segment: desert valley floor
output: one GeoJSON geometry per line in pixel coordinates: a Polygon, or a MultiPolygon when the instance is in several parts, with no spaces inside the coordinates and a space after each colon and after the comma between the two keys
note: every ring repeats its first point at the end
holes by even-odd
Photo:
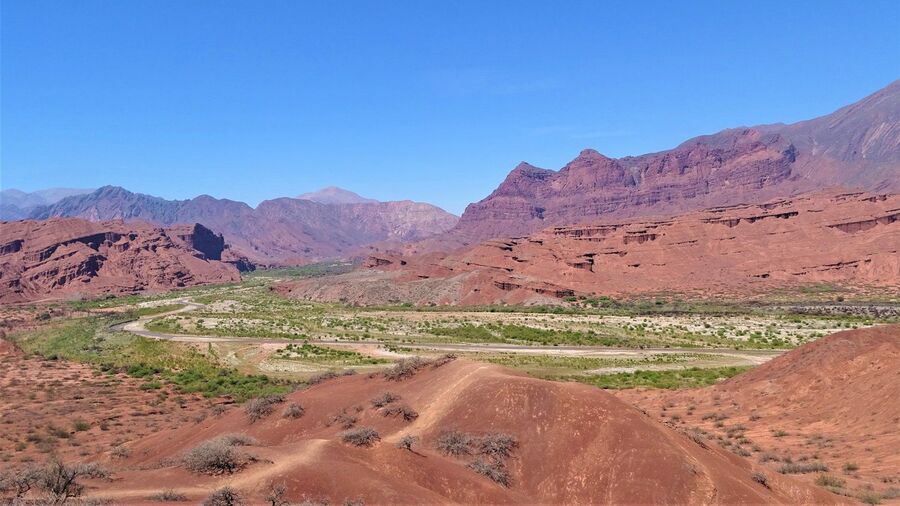
{"type": "Polygon", "coordinates": [[[28,472],[56,464],[80,471],[76,501],[112,504],[163,504],[173,500],[201,502],[213,491],[229,487],[248,504],[529,503],[714,504],[895,502],[900,494],[900,405],[900,304],[821,283],[741,301],[688,299],[669,294],[637,299],[577,297],[565,304],[549,306],[367,306],[314,302],[282,296],[277,286],[345,269],[340,263],[302,268],[254,273],[238,283],[197,287],[152,295],[3,306],[4,337],[0,373],[0,424],[8,429],[0,440],[5,497],[35,498],[36,489],[16,489],[28,472]]]}

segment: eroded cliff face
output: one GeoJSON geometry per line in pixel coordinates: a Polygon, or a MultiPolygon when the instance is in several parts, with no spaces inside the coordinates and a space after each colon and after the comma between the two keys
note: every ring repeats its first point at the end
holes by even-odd
{"type": "Polygon", "coordinates": [[[386,303],[378,297],[417,303],[545,303],[572,295],[603,295],[626,296],[667,292],[704,297],[719,295],[739,296],[766,293],[778,288],[826,283],[862,290],[876,287],[881,293],[900,292],[900,195],[857,193],[825,194],[821,193],[751,205],[724,206],[670,217],[612,220],[548,228],[526,236],[490,240],[447,254],[435,253],[405,256],[380,252],[368,260],[366,270],[334,278],[300,282],[282,287],[282,291],[297,297],[363,303],[386,303]]]}
{"type": "Polygon", "coordinates": [[[0,222],[0,301],[5,303],[55,298],[72,298],[105,294],[121,294],[152,290],[163,290],[200,284],[239,281],[240,275],[235,265],[221,261],[225,247],[223,237],[198,224],[161,228],[147,224],[116,221],[96,222],[72,218],[57,218],[44,221],[0,222]]]}
{"type": "MultiPolygon", "coordinates": [[[[531,233],[553,225],[567,225],[604,218],[619,218],[681,213],[715,206],[754,202],[836,187],[880,191],[900,191],[900,85],[898,81],[860,101],[823,117],[790,125],[783,124],[731,129],[689,140],[672,150],[632,157],[613,159],[588,149],[558,171],[537,168],[524,162],[518,165],[492,194],[481,201],[468,206],[458,224],[445,239],[456,244],[531,233]]],[[[422,249],[439,249],[435,241],[429,241],[422,249]]]]}

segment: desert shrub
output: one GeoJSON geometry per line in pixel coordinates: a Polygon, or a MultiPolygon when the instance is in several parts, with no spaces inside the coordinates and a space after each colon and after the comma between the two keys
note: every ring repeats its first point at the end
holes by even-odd
{"type": "Polygon", "coordinates": [[[332,416],[327,422],[328,426],[334,425],[338,425],[344,429],[349,429],[353,427],[358,421],[358,417],[352,414],[347,413],[346,411],[342,411],[342,412],[332,416]]]}
{"type": "Polygon", "coordinates": [[[828,474],[824,474],[819,476],[816,480],[816,484],[821,486],[835,488],[842,488],[845,484],[844,480],[828,474]]]}
{"type": "Polygon", "coordinates": [[[236,472],[244,465],[244,458],[234,447],[222,439],[214,439],[200,444],[186,453],[183,458],[183,465],[192,472],[212,475],[236,472]]]}
{"type": "Polygon", "coordinates": [[[859,467],[856,463],[850,462],[844,464],[843,469],[844,472],[847,473],[853,472],[858,470],[860,468],[859,467]]]}
{"type": "Polygon", "coordinates": [[[476,459],[467,465],[467,467],[501,485],[507,488],[510,484],[511,478],[504,464],[500,461],[495,460],[488,462],[480,459],[476,459]]]}
{"type": "Polygon", "coordinates": [[[870,492],[865,492],[858,496],[858,498],[862,503],[872,505],[877,505],[881,503],[882,497],[876,493],[870,492]]]}
{"type": "Polygon", "coordinates": [[[441,356],[436,359],[432,362],[434,369],[442,366],[457,359],[457,355],[450,353],[441,356]]]}
{"type": "Polygon", "coordinates": [[[115,458],[121,459],[125,459],[131,455],[131,449],[127,447],[122,445],[118,445],[111,450],[110,455],[115,458]]]}
{"type": "Polygon", "coordinates": [[[397,446],[398,448],[407,450],[412,452],[412,446],[418,442],[419,438],[417,436],[406,434],[398,441],[397,446]]]}
{"type": "Polygon", "coordinates": [[[816,472],[826,472],[830,469],[823,463],[819,462],[813,462],[811,463],[786,463],[779,467],[778,472],[782,474],[804,474],[816,472]]]}
{"type": "Polygon", "coordinates": [[[394,366],[383,372],[383,376],[387,379],[393,381],[400,381],[408,378],[412,376],[420,369],[430,363],[429,361],[421,357],[415,356],[397,361],[394,366]]]}
{"type": "Polygon", "coordinates": [[[372,406],[376,408],[380,408],[401,399],[400,396],[391,392],[385,392],[373,399],[371,401],[372,406]]]}
{"type": "Polygon", "coordinates": [[[290,403],[284,410],[282,416],[285,418],[292,418],[294,419],[302,417],[305,413],[305,409],[301,405],[297,403],[290,403]]]}
{"type": "Polygon", "coordinates": [[[310,385],[314,385],[325,381],[343,376],[355,375],[356,371],[352,369],[347,369],[339,372],[331,371],[324,372],[313,376],[308,379],[307,382],[310,385]]]}
{"type": "Polygon", "coordinates": [[[706,444],[706,440],[703,435],[696,431],[689,431],[685,433],[691,440],[702,448],[707,449],[708,445],[706,444]]]}
{"type": "Polygon", "coordinates": [[[284,397],[280,395],[271,395],[273,396],[260,397],[251,399],[244,404],[244,409],[251,423],[252,423],[271,414],[274,410],[275,404],[284,402],[284,397]]]}
{"type": "Polygon", "coordinates": [[[233,488],[227,486],[214,491],[206,498],[202,504],[204,506],[238,506],[243,504],[241,497],[233,488]]]}
{"type": "Polygon", "coordinates": [[[447,431],[439,435],[436,442],[436,446],[438,450],[447,455],[460,456],[469,455],[472,453],[470,446],[472,439],[469,435],[456,431],[447,431]]]}
{"type": "Polygon", "coordinates": [[[486,455],[497,460],[503,459],[509,457],[513,449],[518,446],[518,442],[513,436],[503,433],[490,433],[475,440],[475,445],[478,453],[482,455],[486,455]]]}
{"type": "Polygon", "coordinates": [[[176,491],[172,489],[167,489],[149,497],[148,499],[153,501],[164,502],[182,502],[188,500],[187,496],[176,491]]]}
{"type": "Polygon", "coordinates": [[[37,487],[41,477],[42,469],[34,465],[16,470],[0,470],[0,492],[13,494],[13,498],[21,498],[31,490],[37,487]]]}
{"type": "Polygon", "coordinates": [[[393,406],[386,408],[383,412],[384,417],[392,416],[400,416],[406,421],[413,421],[419,416],[417,412],[407,405],[401,405],[397,406],[393,406]]]}
{"type": "Polygon", "coordinates": [[[359,428],[346,431],[341,435],[343,442],[357,446],[363,446],[368,447],[373,445],[376,441],[380,440],[380,436],[376,430],[370,427],[361,427],[359,428]]]}
{"type": "Polygon", "coordinates": [[[73,421],[73,427],[75,431],[80,432],[86,431],[90,429],[91,425],[90,423],[81,419],[73,421]]]}
{"type": "Polygon", "coordinates": [[[771,453],[764,453],[759,456],[759,462],[761,463],[765,463],[771,461],[777,461],[779,460],[778,456],[775,455],[771,453]]]}
{"type": "Polygon", "coordinates": [[[769,489],[768,479],[766,475],[760,472],[755,472],[751,475],[751,479],[755,482],[769,489]]]}
{"type": "Polygon", "coordinates": [[[286,506],[290,503],[286,498],[286,486],[283,484],[272,484],[264,500],[272,506],[286,506]]]}
{"type": "Polygon", "coordinates": [[[259,445],[258,441],[254,438],[245,434],[235,433],[231,433],[220,437],[218,440],[228,446],[250,446],[259,445]]]}
{"type": "Polygon", "coordinates": [[[41,468],[32,467],[20,472],[12,485],[16,487],[17,498],[33,489],[41,490],[51,498],[51,504],[63,504],[69,499],[79,497],[85,488],[78,480],[85,478],[89,479],[108,478],[110,473],[104,468],[95,463],[68,465],[54,459],[41,468]]]}

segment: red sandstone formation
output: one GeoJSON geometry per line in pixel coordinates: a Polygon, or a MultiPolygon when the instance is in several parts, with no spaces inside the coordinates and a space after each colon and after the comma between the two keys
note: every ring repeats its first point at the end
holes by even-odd
{"type": "Polygon", "coordinates": [[[716,134],[694,138],[668,151],[618,159],[609,158],[588,148],[558,172],[539,168],[523,162],[512,171],[496,190],[483,200],[469,205],[452,232],[421,245],[424,249],[447,250],[440,242],[469,242],[527,234],[555,225],[569,225],[604,218],[620,218],[679,213],[716,206],[755,202],[838,186],[873,191],[900,191],[900,80],[856,103],[822,117],[790,125],[779,124],[725,130],[716,134]]]}
{"type": "Polygon", "coordinates": [[[226,251],[223,237],[198,224],[161,228],[142,223],[97,222],[68,218],[42,221],[0,222],[0,301],[5,303],[53,298],[70,298],[103,294],[122,294],[150,290],[163,290],[200,284],[240,281],[237,267],[221,260],[226,251]]]}
{"type": "Polygon", "coordinates": [[[369,259],[367,272],[356,272],[332,278],[307,280],[280,286],[282,293],[301,298],[348,301],[362,304],[395,302],[468,304],[541,302],[573,295],[627,295],[675,292],[699,296],[759,294],[778,288],[825,282],[855,288],[877,287],[884,293],[900,290],[900,195],[852,194],[821,194],[771,201],[764,204],[721,207],[669,218],[600,221],[595,223],[551,228],[526,237],[492,240],[451,253],[402,256],[380,253],[369,259]]]}

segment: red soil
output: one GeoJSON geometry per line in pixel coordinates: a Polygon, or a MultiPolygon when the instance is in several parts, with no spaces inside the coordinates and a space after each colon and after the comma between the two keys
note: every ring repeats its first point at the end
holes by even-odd
{"type": "Polygon", "coordinates": [[[119,374],[111,375],[102,374],[87,366],[62,360],[55,361],[24,357],[9,341],[0,339],[0,427],[4,428],[0,436],[0,470],[22,467],[30,462],[41,463],[54,454],[67,462],[89,460],[109,461],[114,469],[118,460],[110,455],[116,447],[142,438],[161,430],[170,430],[192,424],[199,417],[204,416],[211,402],[194,395],[177,395],[168,388],[146,392],[138,387],[145,381],[119,374]],[[75,421],[85,422],[76,429],[75,421]]]}
{"type": "Polygon", "coordinates": [[[721,449],[703,447],[603,391],[583,385],[550,382],[522,376],[498,367],[459,360],[438,368],[428,366],[406,381],[392,382],[380,376],[352,376],[329,381],[290,395],[286,401],[301,403],[307,413],[300,419],[282,418],[280,404],[274,413],[252,424],[241,409],[178,430],[162,431],[130,446],[133,455],[118,468],[113,487],[99,482],[95,496],[112,498],[117,502],[138,503],[163,489],[174,488],[197,500],[214,488],[231,484],[253,503],[259,502],[272,484],[285,483],[289,498],[365,499],[366,504],[429,503],[631,504],[670,503],[682,504],[833,503],[841,498],[769,471],[767,487],[750,479],[756,466],[721,449]],[[520,441],[508,463],[513,482],[507,489],[466,468],[467,460],[444,455],[435,450],[435,440],[441,432],[452,429],[473,433],[506,432],[520,441]],[[260,444],[241,449],[254,454],[257,460],[236,474],[213,477],[189,473],[177,463],[184,452],[202,442],[229,433],[244,433],[257,439],[260,444]],[[375,427],[382,439],[372,448],[351,447],[340,441],[341,428],[328,424],[329,417],[344,410],[359,417],[358,426],[375,427]],[[412,422],[385,416],[368,401],[387,390],[396,393],[420,415],[412,422]],[[394,445],[405,433],[421,437],[413,452],[399,449],[394,445]]]}
{"type": "MultiPolygon", "coordinates": [[[[658,391],[642,390],[621,392],[619,396],[661,418],[669,424],[681,428],[695,427],[707,431],[722,442],[739,439],[727,436],[728,430],[740,425],[745,426],[744,436],[753,442],[740,445],[748,451],[753,444],[761,449],[748,458],[758,461],[761,455],[769,453],[782,459],[789,455],[795,463],[803,459],[825,463],[832,474],[848,481],[848,488],[871,488],[878,492],[900,485],[900,400],[900,326],[886,326],[837,333],[803,346],[752,370],[713,387],[686,391],[658,391]],[[860,469],[846,472],[842,470],[846,463],[855,463],[860,469]],[[722,415],[719,428],[714,418],[703,419],[711,414],[722,415]],[[784,431],[786,435],[777,434],[773,431],[784,431]]],[[[803,474],[800,478],[813,482],[817,474],[803,474]]],[[[784,462],[770,461],[767,465],[774,470],[784,462]]]]}

